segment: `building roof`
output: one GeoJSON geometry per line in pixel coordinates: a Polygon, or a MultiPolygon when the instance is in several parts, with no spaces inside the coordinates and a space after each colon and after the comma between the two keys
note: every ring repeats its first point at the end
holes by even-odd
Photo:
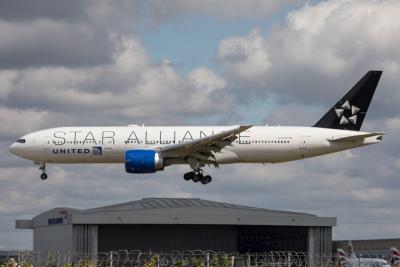
{"type": "MultiPolygon", "coordinates": [[[[65,224],[190,224],[223,225],[276,225],[299,226],[336,226],[336,218],[332,217],[320,217],[311,214],[287,211],[276,210],[205,200],[197,198],[145,198],[141,200],[84,210],[79,210],[66,207],[52,209],[37,216],[32,219],[31,227],[34,228],[51,225],[55,222],[65,224]]],[[[24,225],[29,226],[26,221],[24,225]]]]}
{"type": "Polygon", "coordinates": [[[200,199],[201,198],[145,198],[143,199],[124,203],[101,207],[86,210],[85,212],[113,212],[120,211],[139,210],[162,209],[185,208],[216,208],[227,209],[248,210],[252,211],[273,212],[278,212],[284,214],[289,214],[306,215],[313,216],[313,215],[305,213],[286,211],[267,209],[247,206],[213,201],[200,199]]]}

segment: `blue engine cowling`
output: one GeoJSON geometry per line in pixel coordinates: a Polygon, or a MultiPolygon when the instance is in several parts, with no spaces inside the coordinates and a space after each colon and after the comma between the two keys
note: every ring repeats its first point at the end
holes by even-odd
{"type": "Polygon", "coordinates": [[[164,168],[163,159],[157,151],[151,150],[129,150],[125,152],[125,168],[126,172],[131,173],[153,173],[159,170],[163,170],[164,168]]]}

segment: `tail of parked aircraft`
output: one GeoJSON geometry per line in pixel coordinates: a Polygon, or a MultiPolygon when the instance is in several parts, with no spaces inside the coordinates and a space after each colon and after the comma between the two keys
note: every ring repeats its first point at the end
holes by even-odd
{"type": "Polygon", "coordinates": [[[337,256],[340,257],[347,258],[347,254],[343,249],[339,248],[337,250],[337,256]]]}
{"type": "Polygon", "coordinates": [[[347,254],[349,258],[357,258],[356,253],[355,255],[354,249],[352,243],[352,242],[350,239],[348,242],[348,252],[347,254]]]}
{"type": "Polygon", "coordinates": [[[391,255],[394,257],[398,257],[399,260],[400,258],[400,254],[399,250],[395,247],[391,247],[391,255]]]}
{"type": "Polygon", "coordinates": [[[399,250],[395,247],[392,247],[390,248],[391,252],[391,264],[394,266],[400,266],[400,254],[399,250]]]}
{"type": "Polygon", "coordinates": [[[361,127],[371,101],[380,78],[383,71],[368,71],[360,81],[352,87],[352,89],[333,106],[314,126],[315,127],[338,129],[347,130],[359,131],[361,127]]]}
{"type": "Polygon", "coordinates": [[[347,265],[346,264],[346,263],[348,256],[347,254],[343,249],[339,248],[338,247],[336,255],[337,261],[337,265],[335,266],[340,267],[347,265]]]}

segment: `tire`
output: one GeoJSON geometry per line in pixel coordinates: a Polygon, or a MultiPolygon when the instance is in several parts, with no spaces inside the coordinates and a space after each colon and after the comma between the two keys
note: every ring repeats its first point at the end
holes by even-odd
{"type": "Polygon", "coordinates": [[[193,182],[197,183],[198,182],[202,179],[203,176],[199,174],[195,174],[193,178],[192,177],[193,182]]]}
{"type": "Polygon", "coordinates": [[[204,176],[201,180],[201,182],[204,186],[205,185],[211,182],[212,179],[210,175],[208,175],[204,176]]]}
{"type": "Polygon", "coordinates": [[[189,172],[185,174],[184,173],[184,177],[183,175],[184,180],[188,181],[193,179],[195,174],[193,173],[195,172],[189,172]]]}
{"type": "Polygon", "coordinates": [[[203,185],[206,185],[207,183],[207,176],[203,176],[205,177],[201,177],[203,178],[200,180],[203,185]]]}
{"type": "Polygon", "coordinates": [[[47,175],[46,173],[42,173],[40,177],[42,180],[46,180],[48,176],[47,175]]]}

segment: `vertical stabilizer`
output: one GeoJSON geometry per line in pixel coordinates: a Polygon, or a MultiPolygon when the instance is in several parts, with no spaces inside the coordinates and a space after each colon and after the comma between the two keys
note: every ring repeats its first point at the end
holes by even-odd
{"type": "Polygon", "coordinates": [[[348,252],[347,254],[349,258],[357,258],[356,253],[355,255],[354,249],[352,243],[352,242],[350,239],[348,242],[348,252]]]}
{"type": "Polygon", "coordinates": [[[394,266],[400,266],[400,254],[399,250],[395,247],[392,247],[390,248],[391,252],[391,261],[390,261],[393,267],[394,266]]]}
{"type": "Polygon", "coordinates": [[[353,86],[351,90],[334,105],[314,126],[315,127],[338,129],[359,131],[361,127],[371,101],[380,78],[383,71],[368,71],[360,81],[353,86]]]}

